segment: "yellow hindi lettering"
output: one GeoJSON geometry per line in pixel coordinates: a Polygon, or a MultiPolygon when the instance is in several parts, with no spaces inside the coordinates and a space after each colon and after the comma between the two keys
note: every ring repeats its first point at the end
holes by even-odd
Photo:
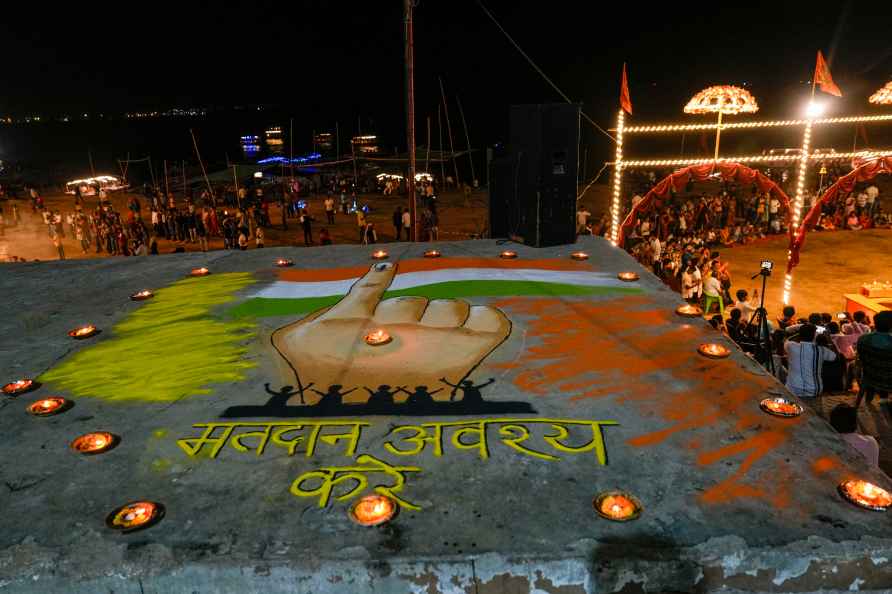
{"type": "Polygon", "coordinates": [[[486,432],[488,420],[478,420],[474,421],[451,423],[447,424],[455,428],[450,441],[455,448],[460,450],[465,449],[477,449],[481,459],[489,459],[489,453],[486,432]],[[469,443],[462,439],[466,435],[477,436],[477,442],[469,443]]]}
{"type": "Polygon", "coordinates": [[[405,485],[405,472],[422,472],[419,467],[393,466],[368,454],[362,454],[356,458],[357,466],[325,467],[301,474],[291,485],[290,492],[297,497],[319,497],[318,506],[324,508],[330,503],[333,492],[337,485],[346,481],[351,481],[355,483],[348,492],[335,496],[336,501],[343,501],[356,496],[368,487],[368,474],[385,474],[393,478],[394,485],[375,485],[374,492],[393,498],[399,505],[408,509],[416,510],[420,508],[398,496],[405,485]],[[319,484],[314,488],[305,488],[305,483],[318,480],[319,484]]]}
{"type": "Polygon", "coordinates": [[[415,443],[414,447],[410,449],[404,450],[397,448],[393,441],[388,441],[384,443],[384,448],[389,452],[393,454],[402,456],[417,455],[423,451],[427,444],[431,444],[434,449],[434,456],[438,457],[442,456],[442,425],[438,423],[429,423],[431,424],[397,426],[391,429],[387,436],[394,436],[399,433],[414,431],[414,437],[402,437],[398,440],[410,443],[415,443]],[[428,428],[432,429],[432,434],[428,434],[428,428]]]}
{"type": "Polygon", "coordinates": [[[563,452],[577,454],[593,450],[600,465],[605,465],[607,461],[602,429],[602,425],[618,425],[616,421],[577,421],[542,419],[535,422],[550,424],[556,429],[556,433],[544,436],[543,439],[557,450],[563,452]],[[588,426],[593,434],[591,440],[580,446],[570,446],[560,442],[570,436],[567,426],[588,426]]]}
{"type": "MultiPolygon", "coordinates": [[[[264,423],[256,425],[265,428],[260,431],[253,431],[237,433],[231,437],[230,444],[234,449],[240,452],[245,452],[252,451],[250,447],[245,445],[242,441],[245,438],[257,438],[256,456],[261,456],[270,438],[270,434],[273,424],[271,423],[264,423]]],[[[237,429],[245,427],[250,427],[250,425],[240,425],[232,428],[237,429]]]]}
{"type": "MultiPolygon", "coordinates": [[[[330,445],[335,445],[338,441],[347,440],[349,445],[344,453],[345,456],[352,457],[355,453],[361,436],[362,428],[369,425],[369,423],[350,421],[352,422],[323,422],[319,423],[320,431],[329,427],[342,426],[347,426],[351,428],[348,431],[340,433],[330,434],[317,434],[319,440],[330,445]]],[[[313,454],[310,454],[308,449],[308,456],[313,454]]],[[[315,450],[315,442],[313,446],[315,450]]]]}
{"type": "Polygon", "coordinates": [[[530,433],[527,427],[522,424],[516,423],[504,424],[499,428],[502,443],[512,448],[521,453],[542,459],[553,461],[559,459],[558,457],[533,450],[520,445],[520,443],[525,441],[530,438],[530,433]]]}
{"type": "Polygon", "coordinates": [[[193,425],[194,428],[205,428],[203,434],[197,438],[190,438],[177,440],[177,445],[190,457],[195,457],[202,451],[205,445],[212,446],[209,455],[210,458],[214,459],[222,448],[223,448],[234,428],[236,424],[226,423],[201,423],[193,425]],[[212,437],[215,431],[221,428],[223,429],[222,435],[212,437]]]}

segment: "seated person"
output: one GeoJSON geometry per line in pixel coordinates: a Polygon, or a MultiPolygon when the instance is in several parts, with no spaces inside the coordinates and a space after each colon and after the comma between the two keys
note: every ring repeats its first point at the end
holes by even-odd
{"type": "Polygon", "coordinates": [[[875,325],[875,331],[867,334],[860,335],[856,347],[857,356],[861,369],[861,389],[864,396],[865,394],[869,403],[873,399],[874,393],[878,393],[882,397],[887,396],[892,389],[892,311],[884,311],[877,314],[874,319],[875,325]]]}
{"type": "Polygon", "coordinates": [[[878,467],[879,446],[877,441],[874,437],[857,433],[857,409],[849,405],[839,404],[830,411],[830,424],[841,434],[843,439],[863,456],[871,466],[878,467]]]}
{"type": "Polygon", "coordinates": [[[728,335],[735,343],[739,343],[740,339],[743,334],[743,329],[747,322],[742,321],[742,311],[736,307],[730,310],[730,318],[725,323],[725,325],[728,335]]]}
{"type": "Polygon", "coordinates": [[[782,316],[776,320],[780,329],[784,330],[795,323],[795,307],[788,305],[783,308],[782,312],[782,316]]]}

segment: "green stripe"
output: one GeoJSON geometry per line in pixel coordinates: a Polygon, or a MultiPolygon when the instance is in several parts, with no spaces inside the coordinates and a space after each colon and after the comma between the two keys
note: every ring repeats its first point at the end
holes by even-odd
{"type": "MultiPolygon", "coordinates": [[[[587,286],[536,281],[510,280],[475,280],[473,281],[449,281],[393,291],[386,291],[384,298],[407,296],[418,296],[433,299],[451,299],[469,297],[531,296],[589,296],[635,294],[643,292],[639,287],[587,286]]],[[[322,308],[331,306],[339,301],[343,296],[332,296],[305,298],[252,298],[230,309],[227,313],[234,318],[255,317],[270,317],[308,314],[322,308]]]]}

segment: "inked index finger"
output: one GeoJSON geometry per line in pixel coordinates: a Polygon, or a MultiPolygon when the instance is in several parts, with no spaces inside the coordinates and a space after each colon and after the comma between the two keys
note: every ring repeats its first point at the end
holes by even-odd
{"type": "Polygon", "coordinates": [[[373,264],[368,272],[354,283],[346,295],[318,319],[325,320],[351,318],[368,318],[372,316],[378,304],[391,283],[396,273],[396,265],[387,262],[373,264]]]}

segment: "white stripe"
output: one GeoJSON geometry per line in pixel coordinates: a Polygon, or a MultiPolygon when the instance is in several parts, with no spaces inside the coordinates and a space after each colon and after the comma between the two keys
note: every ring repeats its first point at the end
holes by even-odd
{"type": "MultiPolygon", "coordinates": [[[[400,290],[438,283],[454,281],[525,281],[558,283],[582,286],[628,287],[628,284],[618,280],[613,274],[603,273],[565,271],[553,271],[537,269],[517,269],[513,270],[482,268],[458,268],[397,274],[388,290],[400,290]]],[[[276,281],[253,296],[267,298],[300,298],[345,295],[358,278],[335,281],[302,282],[276,281]]]]}

